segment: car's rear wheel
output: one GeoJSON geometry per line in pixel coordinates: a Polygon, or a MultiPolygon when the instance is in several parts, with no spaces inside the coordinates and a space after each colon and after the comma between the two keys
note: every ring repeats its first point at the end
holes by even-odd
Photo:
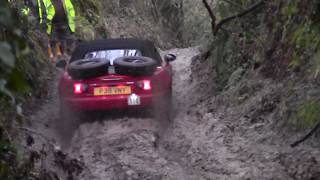
{"type": "Polygon", "coordinates": [[[127,57],[122,57],[115,59],[114,63],[115,71],[117,74],[126,75],[140,76],[147,75],[152,75],[156,69],[157,65],[157,62],[153,59],[148,57],[136,56],[125,56],[127,57]]]}
{"type": "Polygon", "coordinates": [[[70,63],[67,69],[68,72],[70,76],[74,79],[84,79],[91,78],[103,75],[107,73],[108,72],[108,68],[107,68],[110,64],[109,60],[96,58],[97,59],[89,59],[77,60],[73,62],[70,63]]]}

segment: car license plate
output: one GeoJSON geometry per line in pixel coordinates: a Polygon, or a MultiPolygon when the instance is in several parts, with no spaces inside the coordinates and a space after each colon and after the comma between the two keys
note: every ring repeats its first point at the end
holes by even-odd
{"type": "Polygon", "coordinates": [[[123,86],[119,87],[102,87],[94,88],[94,94],[95,96],[110,95],[120,95],[131,94],[131,87],[129,86],[123,86]]]}

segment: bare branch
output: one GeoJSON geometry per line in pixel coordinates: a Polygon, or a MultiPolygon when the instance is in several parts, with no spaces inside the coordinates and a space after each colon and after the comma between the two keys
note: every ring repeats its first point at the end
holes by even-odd
{"type": "Polygon", "coordinates": [[[255,10],[261,6],[264,5],[265,2],[263,0],[249,7],[243,11],[239,13],[228,17],[223,19],[217,23],[214,29],[214,30],[213,34],[216,35],[219,30],[222,26],[224,24],[236,18],[238,18],[242,17],[255,10]]]}
{"type": "Polygon", "coordinates": [[[213,12],[213,11],[210,6],[207,0],[202,0],[203,3],[208,12],[211,19],[212,28],[212,32],[215,37],[216,35],[220,29],[221,29],[224,24],[236,18],[238,18],[242,17],[251,12],[255,10],[265,4],[264,0],[262,0],[259,2],[251,6],[246,9],[245,9],[241,12],[223,19],[217,23],[216,22],[216,17],[213,12]]]}
{"type": "Polygon", "coordinates": [[[207,1],[208,0],[203,0],[203,3],[208,12],[210,17],[213,23],[214,22],[216,21],[216,18],[210,6],[207,1]]]}
{"type": "Polygon", "coordinates": [[[210,18],[211,18],[212,32],[213,33],[215,28],[216,22],[216,18],[210,6],[207,1],[208,0],[204,0],[202,1],[209,14],[210,18]]]}
{"type": "Polygon", "coordinates": [[[318,124],[306,135],[301,139],[297,141],[292,144],[291,143],[291,147],[294,147],[298,145],[303,142],[314,134],[319,127],[320,129],[320,122],[318,122],[318,124]]]}

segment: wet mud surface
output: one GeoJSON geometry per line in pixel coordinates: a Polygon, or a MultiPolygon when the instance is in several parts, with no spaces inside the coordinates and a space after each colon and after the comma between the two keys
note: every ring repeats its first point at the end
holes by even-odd
{"type": "MultiPolygon", "coordinates": [[[[70,128],[70,136],[66,137],[62,136],[56,127],[55,123],[59,117],[57,93],[53,92],[49,101],[45,103],[43,107],[31,117],[34,123],[33,128],[46,137],[45,141],[49,141],[56,149],[60,149],[71,158],[81,162],[82,172],[74,179],[109,180],[140,180],[144,179],[157,180],[167,179],[172,180],[230,179],[319,179],[319,151],[304,147],[291,149],[286,142],[278,140],[264,132],[260,135],[258,129],[264,125],[254,124],[246,125],[242,119],[234,120],[236,113],[227,109],[217,110],[220,105],[218,101],[207,94],[211,84],[204,83],[209,77],[205,75],[205,69],[192,70],[191,65],[195,55],[199,54],[198,48],[190,48],[186,49],[175,49],[168,51],[179,56],[173,64],[174,71],[172,116],[170,120],[161,118],[161,115],[148,113],[130,114],[123,113],[116,115],[104,114],[100,116],[93,116],[86,117],[86,121],[80,121],[75,128],[70,128]],[[215,103],[214,110],[207,107],[215,103]],[[272,137],[274,141],[267,140],[268,137],[272,137]],[[194,76],[195,71],[199,76],[194,76]]],[[[48,162],[49,167],[55,167],[48,162]]],[[[40,142],[36,147],[41,148],[40,142]]]]}

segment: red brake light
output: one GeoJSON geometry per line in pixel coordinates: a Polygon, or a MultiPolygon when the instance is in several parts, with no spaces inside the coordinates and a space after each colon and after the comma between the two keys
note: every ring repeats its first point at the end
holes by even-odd
{"type": "Polygon", "coordinates": [[[151,80],[144,80],[137,82],[137,87],[143,90],[147,90],[145,91],[150,90],[152,89],[152,87],[151,80]]]}
{"type": "Polygon", "coordinates": [[[79,83],[75,83],[74,86],[74,94],[82,94],[84,90],[83,85],[84,84],[79,83]]]}
{"type": "Polygon", "coordinates": [[[149,80],[143,80],[143,89],[146,90],[151,90],[152,89],[151,85],[151,81],[149,80]]]}

